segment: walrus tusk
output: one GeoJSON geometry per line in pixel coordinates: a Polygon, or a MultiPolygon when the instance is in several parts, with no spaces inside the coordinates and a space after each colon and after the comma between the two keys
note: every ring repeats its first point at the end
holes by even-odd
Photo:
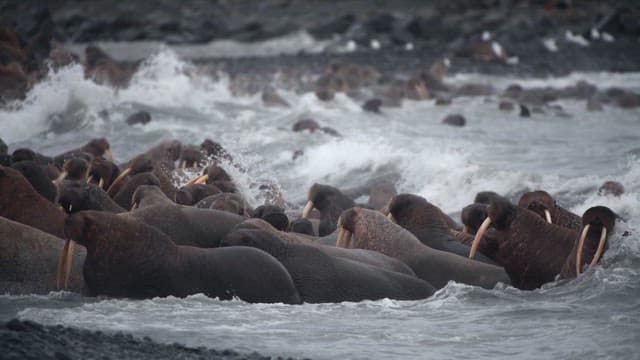
{"type": "Polygon", "coordinates": [[[313,201],[309,200],[305,206],[302,213],[302,218],[307,219],[309,216],[314,207],[314,205],[313,201]]]}
{"type": "Polygon", "coordinates": [[[111,150],[110,149],[106,149],[103,156],[104,159],[109,161],[113,163],[114,161],[113,155],[111,150]]]}
{"type": "Polygon", "coordinates": [[[490,225],[492,221],[490,217],[487,217],[483,222],[479,228],[474,238],[470,251],[469,258],[473,259],[474,257],[480,242],[486,231],[490,225]]]}
{"type": "Polygon", "coordinates": [[[469,232],[470,234],[469,229],[467,225],[464,225],[462,231],[462,233],[467,234],[469,234],[469,232]]]}
{"type": "Polygon", "coordinates": [[[397,222],[395,218],[392,213],[389,212],[387,216],[387,219],[393,223],[396,223],[397,225],[397,222]]]}
{"type": "Polygon", "coordinates": [[[547,221],[549,224],[553,224],[551,217],[551,214],[549,210],[547,209],[544,210],[545,217],[547,221]]]}
{"type": "Polygon", "coordinates": [[[180,164],[180,168],[183,169],[185,169],[187,167],[187,163],[186,160],[182,160],[180,164]]]}
{"type": "Polygon", "coordinates": [[[132,205],[132,206],[130,210],[131,211],[132,211],[138,208],[138,203],[136,202],[135,201],[132,205]]]}
{"type": "Polygon", "coordinates": [[[64,277],[64,289],[68,288],[69,281],[71,268],[72,258],[74,250],[74,243],[71,239],[67,239],[61,253],[58,264],[56,278],[56,285],[58,289],[60,289],[62,280],[64,277]]]}
{"type": "Polygon", "coordinates": [[[592,266],[596,265],[602,255],[602,254],[604,250],[604,246],[606,242],[607,232],[607,230],[604,226],[601,231],[601,238],[600,236],[598,247],[590,265],[591,266],[592,266]]]}
{"type": "Polygon", "coordinates": [[[584,241],[589,230],[591,224],[587,224],[583,229],[579,239],[578,246],[576,254],[576,276],[580,275],[581,266],[582,258],[582,253],[584,245],[584,241]]]}
{"type": "Polygon", "coordinates": [[[209,177],[208,174],[204,174],[206,175],[197,176],[188,182],[187,185],[199,184],[203,183],[207,181],[209,177]]]}
{"type": "Polygon", "coordinates": [[[98,187],[102,189],[104,186],[104,180],[101,176],[98,184],[98,187]]]}
{"type": "Polygon", "coordinates": [[[75,246],[75,242],[71,240],[69,244],[68,251],[68,253],[66,257],[66,263],[64,277],[64,289],[68,289],[71,273],[71,269],[73,261],[74,250],[75,246]]]}
{"type": "Polygon", "coordinates": [[[339,230],[337,237],[336,244],[335,246],[339,248],[341,247],[342,240],[344,236],[345,230],[343,227],[340,227],[339,230]]]}
{"type": "Polygon", "coordinates": [[[351,240],[352,236],[352,232],[350,231],[345,229],[345,243],[344,248],[349,249],[350,247],[351,240]]]}
{"type": "Polygon", "coordinates": [[[121,173],[119,175],[112,183],[107,190],[107,193],[111,195],[114,195],[112,194],[111,193],[112,189],[117,185],[131,172],[131,168],[128,168],[121,173]]]}
{"type": "Polygon", "coordinates": [[[68,173],[69,172],[63,171],[60,175],[54,182],[56,185],[60,185],[65,178],[67,177],[68,173]]]}

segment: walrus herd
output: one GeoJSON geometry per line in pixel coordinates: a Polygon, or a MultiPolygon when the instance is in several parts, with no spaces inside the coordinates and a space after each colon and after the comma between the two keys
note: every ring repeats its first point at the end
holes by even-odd
{"type": "MultiPolygon", "coordinates": [[[[406,300],[425,299],[451,281],[492,289],[500,283],[525,290],[535,289],[554,280],[574,278],[601,260],[618,217],[611,209],[598,205],[587,210],[581,217],[561,207],[546,191],[523,193],[517,205],[493,191],[477,193],[474,203],[462,209],[460,224],[422,196],[398,193],[389,181],[370,182],[356,189],[341,189],[323,184],[312,184],[305,207],[290,204],[273,188],[272,202],[253,209],[225,168],[244,170],[221,145],[207,138],[199,147],[185,146],[177,141],[165,141],[124,163],[115,164],[109,142],[103,138],[90,140],[86,145],[52,157],[27,149],[15,149],[10,156],[6,146],[1,147],[3,159],[0,175],[0,293],[21,294],[67,289],[91,296],[101,295],[132,298],[202,294],[223,299],[238,298],[248,302],[277,302],[289,304],[352,301],[387,298],[406,300]],[[200,174],[183,186],[176,187],[178,176],[185,176],[185,168],[196,168],[200,174]],[[357,204],[354,199],[362,195],[371,195],[368,204],[357,204]]],[[[624,191],[622,185],[607,182],[600,191],[615,197],[624,191]]]]}

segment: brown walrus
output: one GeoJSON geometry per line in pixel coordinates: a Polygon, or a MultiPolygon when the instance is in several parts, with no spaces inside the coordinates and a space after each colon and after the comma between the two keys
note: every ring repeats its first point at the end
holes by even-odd
{"type": "Polygon", "coordinates": [[[198,293],[222,299],[237,297],[248,302],[257,302],[299,304],[301,300],[289,274],[282,264],[270,255],[260,250],[246,247],[230,247],[222,249],[208,249],[186,246],[177,246],[162,232],[135,219],[98,211],[84,211],[68,217],[65,223],[65,232],[70,239],[85,247],[87,251],[83,272],[90,295],[105,295],[117,297],[146,298],[171,295],[182,297],[198,293]]]}
{"type": "MultiPolygon", "coordinates": [[[[347,237],[347,244],[351,235],[355,237],[354,246],[358,248],[374,250],[403,261],[415,272],[416,276],[428,282],[437,288],[442,288],[451,280],[462,283],[479,286],[486,288],[492,288],[499,282],[510,284],[510,280],[506,272],[500,267],[475,261],[450,253],[433,249],[423,244],[407,230],[398,225],[391,222],[380,212],[355,207],[344,211],[340,217],[338,225],[347,237]]],[[[337,241],[341,242],[340,234],[337,241]]]]}

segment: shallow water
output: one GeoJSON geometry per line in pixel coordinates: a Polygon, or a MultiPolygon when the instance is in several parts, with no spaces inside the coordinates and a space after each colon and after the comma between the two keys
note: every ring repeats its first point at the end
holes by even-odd
{"type": "MultiPolygon", "coordinates": [[[[94,136],[108,137],[117,161],[124,161],[163,139],[177,139],[186,144],[198,144],[206,137],[219,141],[247,169],[246,173],[227,167],[256,206],[265,200],[254,184],[268,182],[278,184],[292,209],[303,206],[308,188],[314,181],[348,188],[377,177],[395,178],[399,192],[417,193],[454,215],[471,202],[477,191],[492,190],[514,197],[526,190],[545,189],[557,198],[560,204],[579,214],[594,205],[607,205],[628,221],[619,222],[601,264],[574,281],[549,284],[540,290],[525,292],[507,286],[491,290],[451,283],[430,299],[419,301],[390,301],[292,306],[223,302],[197,295],[185,299],[169,298],[140,301],[86,298],[65,292],[41,296],[0,296],[0,321],[16,316],[40,322],[145,335],[159,341],[299,357],[364,359],[371,358],[554,358],[573,359],[592,358],[635,359],[640,348],[640,219],[640,111],[606,106],[603,112],[586,112],[584,101],[560,100],[563,113],[550,109],[529,118],[499,111],[496,97],[457,97],[450,107],[436,106],[433,101],[405,101],[401,108],[384,108],[380,116],[362,112],[359,103],[340,93],[332,103],[319,102],[313,93],[280,92],[292,106],[288,108],[263,107],[260,97],[232,97],[225,74],[219,74],[216,80],[200,74],[198,69],[169,50],[164,50],[147,60],[129,88],[116,91],[84,79],[80,66],[65,68],[36,86],[16,111],[0,111],[2,137],[12,150],[25,145],[50,156],[82,144],[94,136]],[[290,126],[304,116],[340,131],[341,138],[322,133],[293,133],[290,126]],[[606,179],[623,182],[627,193],[618,198],[597,196],[597,189],[606,179]],[[126,126],[125,117],[138,110],[148,110],[154,120],[145,126],[126,126]],[[467,127],[457,129],[440,124],[443,116],[458,112],[467,118],[467,127]],[[293,151],[301,149],[305,154],[293,162],[293,151]]],[[[524,87],[563,87],[584,79],[603,88],[615,86],[640,90],[640,73],[623,74],[591,73],[551,79],[520,79],[469,74],[455,75],[446,80],[451,83],[480,82],[503,88],[516,81],[524,87]]]]}

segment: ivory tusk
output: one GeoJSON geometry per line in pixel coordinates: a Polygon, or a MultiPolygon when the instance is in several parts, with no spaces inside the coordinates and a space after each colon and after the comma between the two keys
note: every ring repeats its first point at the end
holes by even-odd
{"type": "Polygon", "coordinates": [[[583,230],[579,239],[577,251],[576,256],[576,276],[580,275],[581,266],[582,258],[582,253],[584,245],[584,241],[589,230],[591,224],[587,224],[583,229],[583,230]]]}
{"type": "Polygon", "coordinates": [[[302,213],[302,218],[307,219],[309,216],[314,207],[314,205],[313,201],[309,200],[305,206],[302,213]]]}
{"type": "Polygon", "coordinates": [[[336,244],[335,246],[339,248],[342,242],[342,240],[344,236],[345,229],[342,227],[340,227],[339,230],[337,237],[336,244]]]}
{"type": "Polygon", "coordinates": [[[112,183],[107,190],[107,192],[109,195],[113,195],[115,194],[111,194],[111,192],[115,186],[119,184],[131,171],[131,168],[128,168],[121,173],[119,175],[112,183]]]}
{"type": "Polygon", "coordinates": [[[70,242],[70,240],[66,240],[65,244],[60,255],[57,268],[56,279],[56,285],[57,289],[61,289],[61,283],[63,275],[63,272],[66,267],[66,259],[70,242]]]}
{"type": "Polygon", "coordinates": [[[187,164],[186,160],[182,160],[180,164],[180,168],[183,169],[184,169],[188,166],[186,166],[187,164]]]}
{"type": "Polygon", "coordinates": [[[64,270],[65,271],[64,276],[64,289],[68,289],[69,285],[69,282],[71,274],[71,269],[73,261],[74,250],[75,246],[75,241],[71,240],[68,247],[67,252],[66,259],[66,264],[64,270]]]}
{"type": "Polygon", "coordinates": [[[138,208],[138,203],[136,202],[135,201],[132,205],[132,206],[130,210],[131,211],[132,211],[138,208]]]}
{"type": "Polygon", "coordinates": [[[467,225],[464,225],[462,231],[462,233],[467,234],[469,234],[469,232],[470,234],[469,229],[467,225]]]}
{"type": "Polygon", "coordinates": [[[344,248],[349,249],[351,244],[352,232],[348,230],[345,229],[345,244],[344,248]]]}
{"type": "Polygon", "coordinates": [[[593,266],[597,264],[604,250],[604,246],[606,242],[607,234],[607,230],[604,226],[601,231],[601,237],[600,237],[598,246],[593,258],[589,266],[593,266]]]}
{"type": "Polygon", "coordinates": [[[188,182],[187,185],[198,184],[199,184],[203,183],[207,181],[209,177],[208,174],[204,174],[206,175],[197,176],[188,182]]]}
{"type": "Polygon", "coordinates": [[[67,177],[68,173],[69,172],[63,171],[60,175],[54,182],[56,185],[60,185],[65,178],[67,177]]]}
{"type": "Polygon", "coordinates": [[[546,220],[549,224],[553,224],[551,217],[551,214],[549,210],[547,209],[545,209],[544,212],[546,220]]]}
{"type": "Polygon", "coordinates": [[[389,212],[387,216],[387,219],[393,223],[396,223],[397,225],[397,222],[395,218],[392,213],[389,212]]]}
{"type": "Polygon", "coordinates": [[[104,179],[102,178],[100,178],[98,185],[98,187],[102,189],[104,186],[104,179]]]}
{"type": "Polygon", "coordinates": [[[492,221],[490,217],[487,217],[483,222],[479,228],[474,238],[470,251],[469,258],[474,258],[476,252],[480,242],[486,231],[490,225],[492,221]]]}
{"type": "Polygon", "coordinates": [[[106,151],[105,149],[104,156],[103,154],[104,159],[109,161],[113,163],[114,162],[113,155],[111,149],[107,149],[106,151]]]}

